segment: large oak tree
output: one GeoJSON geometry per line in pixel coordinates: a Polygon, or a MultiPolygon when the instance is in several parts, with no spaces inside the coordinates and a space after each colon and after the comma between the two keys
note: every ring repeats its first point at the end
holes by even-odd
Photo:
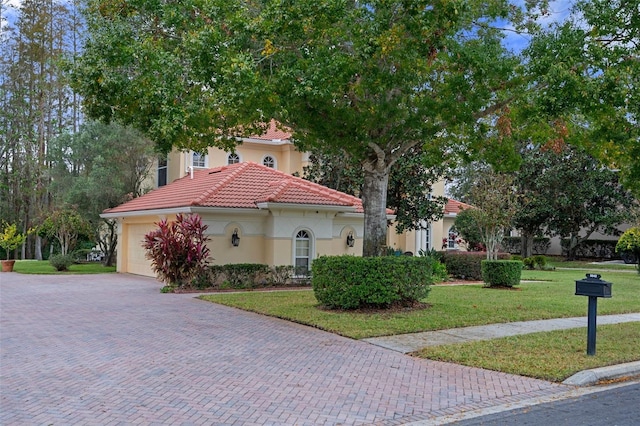
{"type": "MultiPolygon", "coordinates": [[[[387,188],[391,171],[407,153],[417,150],[433,161],[450,154],[484,155],[499,163],[510,151],[510,141],[499,133],[510,131],[500,118],[507,111],[503,108],[522,91],[519,59],[503,48],[502,31],[492,26],[498,20],[521,26],[524,13],[515,3],[504,0],[372,1],[337,0],[295,1],[187,0],[182,2],[131,0],[90,0],[88,9],[89,37],[82,57],[76,62],[76,87],[84,97],[88,115],[107,120],[115,118],[144,130],[163,152],[175,147],[199,150],[210,144],[230,148],[238,135],[254,133],[272,117],[292,128],[299,148],[332,153],[344,151],[363,169],[364,181],[361,194],[365,210],[364,255],[380,255],[386,242],[387,188]]],[[[547,2],[527,1],[528,5],[547,2]]]]}

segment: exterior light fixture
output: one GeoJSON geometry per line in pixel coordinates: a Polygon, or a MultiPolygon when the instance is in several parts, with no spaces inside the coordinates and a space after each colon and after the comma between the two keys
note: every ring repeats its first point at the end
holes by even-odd
{"type": "Polygon", "coordinates": [[[232,246],[236,247],[239,246],[240,238],[238,235],[238,230],[236,227],[234,230],[231,238],[232,246]]]}
{"type": "Polygon", "coordinates": [[[346,243],[347,247],[354,247],[355,240],[353,234],[353,232],[349,232],[348,236],[347,234],[346,243]]]}

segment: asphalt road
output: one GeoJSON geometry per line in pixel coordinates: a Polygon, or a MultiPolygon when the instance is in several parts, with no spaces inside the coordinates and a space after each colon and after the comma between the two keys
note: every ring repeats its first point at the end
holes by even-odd
{"type": "Polygon", "coordinates": [[[592,393],[577,397],[484,416],[458,422],[451,424],[461,426],[502,426],[507,425],[530,426],[623,426],[635,426],[640,425],[640,381],[635,383],[599,392],[592,393]]]}

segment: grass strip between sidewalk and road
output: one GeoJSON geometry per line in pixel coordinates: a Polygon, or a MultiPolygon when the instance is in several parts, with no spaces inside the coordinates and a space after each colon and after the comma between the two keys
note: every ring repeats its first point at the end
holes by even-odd
{"type": "Polygon", "coordinates": [[[597,326],[596,352],[595,356],[586,356],[587,328],[582,328],[527,334],[489,340],[429,347],[413,353],[414,356],[532,377],[551,381],[560,382],[582,370],[640,360],[640,322],[597,326]]]}
{"type": "MultiPolygon", "coordinates": [[[[519,321],[586,316],[588,297],[575,296],[575,280],[585,278],[585,271],[523,271],[523,279],[536,282],[523,282],[516,289],[510,290],[484,288],[481,284],[454,286],[434,286],[425,302],[431,306],[422,310],[359,312],[325,310],[320,307],[311,290],[260,292],[220,293],[200,296],[205,300],[263,314],[277,317],[318,328],[355,339],[481,325],[519,321]]],[[[613,283],[612,298],[598,300],[598,315],[640,312],[640,278],[637,274],[611,271],[603,275],[602,279],[613,283]]]]}
{"type": "Polygon", "coordinates": [[[67,274],[94,274],[115,272],[116,268],[115,266],[107,267],[98,262],[85,263],[79,264],[74,264],[70,266],[68,271],[58,271],[51,265],[49,261],[23,260],[17,260],[14,266],[14,272],[25,274],[44,274],[51,275],[58,274],[62,275],[67,274]]]}

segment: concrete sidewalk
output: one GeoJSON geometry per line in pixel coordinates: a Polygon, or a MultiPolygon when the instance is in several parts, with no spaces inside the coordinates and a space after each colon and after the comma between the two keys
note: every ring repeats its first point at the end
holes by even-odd
{"type": "MultiPolygon", "coordinates": [[[[487,340],[517,335],[548,331],[587,327],[587,317],[565,318],[517,322],[458,328],[453,329],[406,334],[363,339],[366,342],[402,353],[414,352],[424,347],[467,342],[481,340],[487,340]]],[[[597,324],[602,325],[629,322],[640,322],[640,313],[630,313],[632,314],[608,315],[601,315],[597,317],[597,324]]]]}
{"type": "MultiPolygon", "coordinates": [[[[369,343],[402,353],[408,353],[416,351],[424,347],[493,339],[510,336],[540,332],[587,327],[587,317],[574,317],[568,318],[517,322],[468,327],[453,329],[362,339],[369,343]]],[[[563,384],[578,386],[590,386],[603,380],[624,377],[631,377],[640,376],[640,361],[592,369],[579,372],[565,380],[563,384]]],[[[640,322],[640,313],[630,313],[632,314],[608,315],[601,315],[597,317],[597,324],[602,325],[629,322],[640,322]]]]}

